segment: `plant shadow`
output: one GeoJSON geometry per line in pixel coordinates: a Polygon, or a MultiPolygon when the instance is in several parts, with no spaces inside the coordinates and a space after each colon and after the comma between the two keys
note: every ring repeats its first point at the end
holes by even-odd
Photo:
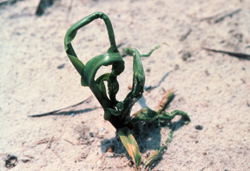
{"type": "MultiPolygon", "coordinates": [[[[174,122],[168,121],[166,121],[159,123],[156,121],[154,121],[150,123],[142,123],[144,122],[139,123],[137,127],[132,130],[131,131],[137,142],[141,153],[142,153],[142,156],[148,156],[155,150],[159,149],[162,145],[161,143],[163,143],[164,144],[167,139],[162,141],[162,133],[165,134],[169,134],[169,133],[173,128],[174,132],[175,132],[183,126],[185,121],[181,118],[180,120],[174,122]]],[[[101,149],[102,153],[106,153],[108,148],[112,145],[114,147],[113,151],[114,155],[125,154],[128,159],[132,161],[132,159],[127,152],[120,139],[118,135],[118,133],[117,132],[115,137],[110,139],[105,139],[101,141],[101,149]]],[[[160,156],[151,168],[154,167],[161,161],[163,153],[160,156]]]]}

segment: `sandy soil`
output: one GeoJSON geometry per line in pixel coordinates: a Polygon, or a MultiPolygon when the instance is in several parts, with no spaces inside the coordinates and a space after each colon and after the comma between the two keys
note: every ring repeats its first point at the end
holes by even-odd
{"type": "MultiPolygon", "coordinates": [[[[70,11],[70,1],[65,0],[57,1],[40,17],[34,16],[39,0],[24,0],[11,5],[5,5],[0,8],[0,52],[0,118],[0,170],[9,170],[5,167],[6,161],[11,156],[12,161],[18,160],[13,170],[49,171],[54,170],[134,170],[129,164],[131,160],[115,133],[114,129],[109,122],[104,121],[102,109],[94,97],[78,107],[71,108],[60,115],[55,115],[29,119],[28,115],[43,113],[69,106],[88,98],[92,95],[88,88],[80,87],[80,77],[68,59],[64,50],[63,43],[64,35],[69,27],[82,18],[94,12],[101,11],[107,14],[113,23],[117,44],[122,44],[122,47],[131,46],[144,53],[161,42],[166,42],[170,46],[163,46],[153,53],[151,57],[143,59],[146,78],[146,87],[157,87],[144,95],[142,99],[133,109],[133,113],[146,105],[155,109],[165,90],[175,88],[177,95],[167,111],[178,109],[187,112],[191,118],[191,123],[182,127],[174,132],[174,136],[166,151],[151,169],[157,171],[173,170],[234,171],[246,171],[250,169],[250,61],[236,58],[225,54],[206,51],[203,47],[250,54],[250,3],[246,0],[223,0],[219,1],[163,0],[122,0],[118,1],[106,0],[74,0],[70,11]],[[104,152],[110,146],[114,147],[114,152],[104,152]],[[232,15],[225,15],[235,11],[232,15]]],[[[104,21],[98,20],[79,31],[73,44],[80,59],[85,62],[92,57],[105,52],[109,46],[104,21]]],[[[144,130],[144,135],[137,138],[140,143],[143,158],[167,139],[169,127],[151,127],[144,130]]],[[[124,59],[126,63],[126,70],[119,78],[121,85],[121,90],[117,96],[121,101],[129,91],[127,87],[131,85],[132,75],[132,58],[128,57],[124,59]]]]}

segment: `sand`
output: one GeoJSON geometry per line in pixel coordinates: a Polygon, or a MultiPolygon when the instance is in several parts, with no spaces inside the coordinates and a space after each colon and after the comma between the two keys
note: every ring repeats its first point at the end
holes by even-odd
{"type": "MultiPolygon", "coordinates": [[[[39,0],[25,0],[0,7],[0,53],[0,158],[0,171],[8,170],[5,165],[7,159],[11,159],[15,166],[11,170],[51,171],[64,170],[106,170],[117,171],[134,170],[129,156],[116,135],[116,131],[111,124],[103,119],[103,110],[88,88],[80,86],[80,77],[68,59],[64,50],[63,42],[67,29],[80,19],[94,12],[102,11],[110,17],[114,28],[117,44],[121,45],[120,49],[129,46],[136,48],[142,53],[146,53],[157,44],[164,42],[169,46],[163,46],[152,54],[149,58],[142,58],[146,77],[146,87],[156,87],[144,94],[143,98],[134,106],[132,113],[146,106],[155,110],[165,91],[172,88],[176,91],[176,97],[167,110],[169,112],[177,109],[187,112],[191,119],[191,123],[180,127],[174,134],[172,141],[162,156],[150,169],[156,171],[176,170],[181,171],[189,170],[194,171],[246,171],[250,169],[250,61],[230,56],[226,54],[207,51],[203,47],[233,52],[250,54],[250,3],[246,0],[197,1],[165,0],[150,1],[146,0],[122,0],[118,1],[106,0],[82,0],[76,1],[58,0],[41,17],[37,17],[35,13],[39,0]],[[88,101],[79,106],[70,108],[60,115],[53,115],[35,118],[27,117],[30,115],[43,113],[63,108],[77,103],[91,97],[88,101]],[[105,152],[108,147],[112,147],[114,152],[105,152]]],[[[109,47],[106,30],[103,21],[97,20],[79,31],[73,43],[75,49],[80,59],[85,62],[94,56],[104,53],[109,47]]],[[[152,126],[143,130],[142,136],[136,137],[139,143],[144,161],[146,156],[158,148],[166,139],[170,130],[168,126],[152,126]]],[[[132,57],[125,57],[126,69],[119,77],[120,87],[118,99],[123,100],[129,90],[132,80],[132,57]]]]}

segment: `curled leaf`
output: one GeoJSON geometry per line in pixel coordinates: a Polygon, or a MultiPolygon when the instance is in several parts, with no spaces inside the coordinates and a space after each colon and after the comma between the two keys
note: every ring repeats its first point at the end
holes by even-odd
{"type": "Polygon", "coordinates": [[[67,32],[65,36],[64,43],[66,53],[73,65],[77,71],[81,76],[81,84],[84,86],[88,86],[94,94],[104,109],[109,108],[114,108],[117,102],[115,97],[119,89],[119,85],[117,81],[117,76],[123,72],[124,68],[124,62],[118,50],[115,42],[115,38],[112,26],[110,21],[108,17],[104,13],[100,12],[96,12],[86,17],[79,21],[70,28],[67,32]],[[110,42],[110,46],[106,53],[96,56],[91,59],[85,64],[79,60],[75,52],[71,43],[75,37],[79,29],[85,26],[94,20],[99,18],[103,19],[106,25],[110,42]],[[106,75],[102,77],[95,81],[95,76],[98,69],[102,66],[107,66],[112,64],[112,71],[106,75]],[[108,87],[110,99],[107,96],[105,88],[104,81],[108,81],[108,87]]]}
{"type": "Polygon", "coordinates": [[[162,112],[162,113],[158,115],[158,118],[161,120],[171,120],[177,115],[183,116],[182,117],[183,121],[184,119],[184,123],[185,125],[189,124],[190,120],[191,121],[187,113],[184,112],[179,110],[176,110],[170,113],[164,112],[162,112]]]}
{"type": "Polygon", "coordinates": [[[133,55],[133,82],[132,89],[123,102],[124,106],[123,107],[123,112],[122,110],[123,115],[122,117],[123,119],[129,116],[131,110],[133,106],[142,96],[144,90],[145,80],[145,76],[141,60],[140,53],[135,49],[130,47],[125,49],[127,49],[127,54],[132,55],[133,55]]]}

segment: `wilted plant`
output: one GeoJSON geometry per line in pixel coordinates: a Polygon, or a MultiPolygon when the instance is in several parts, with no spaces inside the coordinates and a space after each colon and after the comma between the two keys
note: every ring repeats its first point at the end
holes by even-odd
{"type": "MultiPolygon", "coordinates": [[[[116,99],[116,95],[119,89],[119,85],[116,77],[124,71],[124,62],[120,54],[116,45],[113,29],[109,18],[104,13],[98,12],[90,15],[84,18],[75,24],[67,31],[64,44],[67,55],[79,74],[81,75],[81,82],[82,86],[88,86],[100,103],[104,111],[104,119],[109,121],[117,130],[120,138],[127,151],[134,161],[136,165],[134,170],[137,170],[141,164],[141,154],[137,143],[130,130],[135,128],[140,122],[165,121],[170,121],[177,115],[181,115],[187,125],[190,121],[189,116],[184,112],[178,110],[168,113],[164,111],[167,105],[170,103],[174,96],[174,92],[170,89],[163,98],[157,111],[152,110],[149,108],[143,108],[131,116],[130,113],[133,106],[142,96],[144,90],[145,78],[143,67],[140,58],[144,56],[149,56],[154,50],[160,48],[159,44],[146,55],[142,55],[134,48],[129,47],[123,49],[125,54],[133,56],[133,82],[132,89],[128,94],[123,101],[119,101],[116,99]],[[106,53],[94,57],[84,64],[79,60],[72,46],[71,42],[77,34],[77,30],[83,27],[98,18],[104,19],[108,33],[110,43],[110,47],[106,53]],[[95,76],[98,69],[102,66],[107,66],[112,65],[111,72],[103,74],[96,79],[95,76]],[[107,82],[108,93],[106,92],[106,88],[104,82],[107,82]]],[[[164,145],[157,150],[144,162],[144,166],[147,167],[158,158],[162,151],[167,147],[167,143],[171,141],[174,129],[174,128],[170,131],[169,137],[164,145]]]]}

